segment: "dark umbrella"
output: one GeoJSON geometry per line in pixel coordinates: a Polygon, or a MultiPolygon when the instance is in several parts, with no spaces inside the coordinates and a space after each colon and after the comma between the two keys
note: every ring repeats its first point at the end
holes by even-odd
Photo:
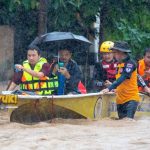
{"type": "MultiPolygon", "coordinates": [[[[51,32],[35,38],[33,42],[29,45],[39,45],[43,51],[43,49],[46,49],[47,51],[47,58],[49,52],[53,53],[61,49],[66,48],[71,51],[74,52],[75,55],[80,57],[80,63],[84,64],[87,66],[84,68],[87,68],[88,60],[88,54],[89,46],[93,44],[88,40],[88,39],[83,36],[74,34],[70,32],[51,32]]],[[[85,84],[86,82],[86,76],[85,78],[85,84]]],[[[79,62],[78,59],[77,62],[79,62]]]]}
{"type": "Polygon", "coordinates": [[[44,38],[43,41],[44,42],[54,41],[69,40],[74,40],[82,43],[82,42],[90,45],[92,43],[90,41],[83,36],[74,34],[70,32],[50,32],[52,33],[48,33],[42,36],[44,38]]]}
{"type": "Polygon", "coordinates": [[[55,52],[55,49],[59,50],[61,48],[68,47],[72,50],[75,51],[73,50],[77,51],[76,50],[82,51],[80,50],[85,49],[88,47],[92,44],[88,39],[83,36],[74,34],[70,32],[51,32],[35,38],[33,42],[29,45],[42,45],[42,47],[48,46],[52,51],[54,50],[55,52]]]}

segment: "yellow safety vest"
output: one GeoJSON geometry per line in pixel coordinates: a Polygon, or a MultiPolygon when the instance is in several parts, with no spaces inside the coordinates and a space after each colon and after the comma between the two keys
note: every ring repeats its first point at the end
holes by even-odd
{"type": "MultiPolygon", "coordinates": [[[[48,95],[52,94],[52,92],[58,88],[58,78],[59,77],[55,76],[52,78],[47,77],[47,76],[40,78],[34,77],[28,73],[24,71],[22,77],[21,81],[23,82],[20,85],[20,89],[24,91],[27,91],[36,92],[36,94],[43,95],[48,95]]],[[[37,72],[39,72],[42,68],[43,64],[47,62],[45,58],[40,58],[39,62],[36,64],[33,70],[37,72]]],[[[23,66],[26,68],[31,69],[30,65],[28,61],[29,60],[27,60],[23,62],[23,66]]]]}

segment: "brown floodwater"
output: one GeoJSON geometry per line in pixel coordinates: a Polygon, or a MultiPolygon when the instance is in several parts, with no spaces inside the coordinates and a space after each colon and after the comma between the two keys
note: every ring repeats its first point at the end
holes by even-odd
{"type": "Polygon", "coordinates": [[[0,111],[0,150],[43,150],[116,150],[120,149],[125,150],[150,150],[150,117],[144,117],[134,121],[128,120],[113,120],[109,118],[105,118],[100,120],[94,121],[86,119],[54,119],[49,122],[43,122],[32,125],[26,125],[15,123],[9,123],[9,116],[7,111],[0,111]]]}
{"type": "MultiPolygon", "coordinates": [[[[150,117],[141,117],[136,120],[115,120],[108,118],[101,119],[96,121],[85,119],[54,119],[47,122],[43,122],[32,125],[27,125],[15,123],[11,123],[9,120],[9,115],[7,110],[0,110],[0,150],[120,150],[118,149],[125,150],[150,150],[150,117]]],[[[7,86],[1,86],[0,90],[4,90],[7,86]]]]}

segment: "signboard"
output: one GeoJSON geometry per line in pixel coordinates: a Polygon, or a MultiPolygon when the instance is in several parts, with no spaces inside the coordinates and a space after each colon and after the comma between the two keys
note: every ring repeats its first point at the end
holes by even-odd
{"type": "Polygon", "coordinates": [[[17,107],[18,99],[17,95],[0,95],[0,109],[11,108],[16,108],[17,107]]]}

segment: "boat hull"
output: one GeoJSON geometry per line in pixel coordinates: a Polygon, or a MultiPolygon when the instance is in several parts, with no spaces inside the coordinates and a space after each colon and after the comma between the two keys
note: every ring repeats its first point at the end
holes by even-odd
{"type": "Polygon", "coordinates": [[[97,94],[87,94],[85,95],[76,95],[58,96],[38,97],[29,96],[27,97],[23,96],[19,96],[18,99],[18,108],[16,109],[12,109],[12,112],[10,117],[10,121],[19,122],[23,123],[26,122],[30,123],[32,122],[36,122],[50,120],[54,118],[70,118],[77,119],[82,118],[97,119],[101,117],[101,112],[103,116],[107,116],[104,113],[104,111],[107,113],[109,111],[107,111],[101,109],[106,107],[102,106],[104,104],[102,101],[102,96],[97,94]]]}
{"type": "MultiPolygon", "coordinates": [[[[22,123],[34,123],[42,121],[52,120],[54,118],[70,118],[77,119],[81,118],[96,119],[107,117],[117,117],[116,104],[115,102],[116,96],[114,93],[105,94],[99,93],[92,93],[90,94],[73,95],[57,96],[40,96],[34,95],[36,96],[18,95],[19,96],[11,95],[3,95],[1,96],[1,100],[5,105],[9,106],[10,120],[10,121],[22,123]]],[[[141,101],[139,105],[137,110],[136,117],[145,116],[149,116],[150,114],[150,97],[146,95],[142,94],[141,95],[141,101]]]]}

